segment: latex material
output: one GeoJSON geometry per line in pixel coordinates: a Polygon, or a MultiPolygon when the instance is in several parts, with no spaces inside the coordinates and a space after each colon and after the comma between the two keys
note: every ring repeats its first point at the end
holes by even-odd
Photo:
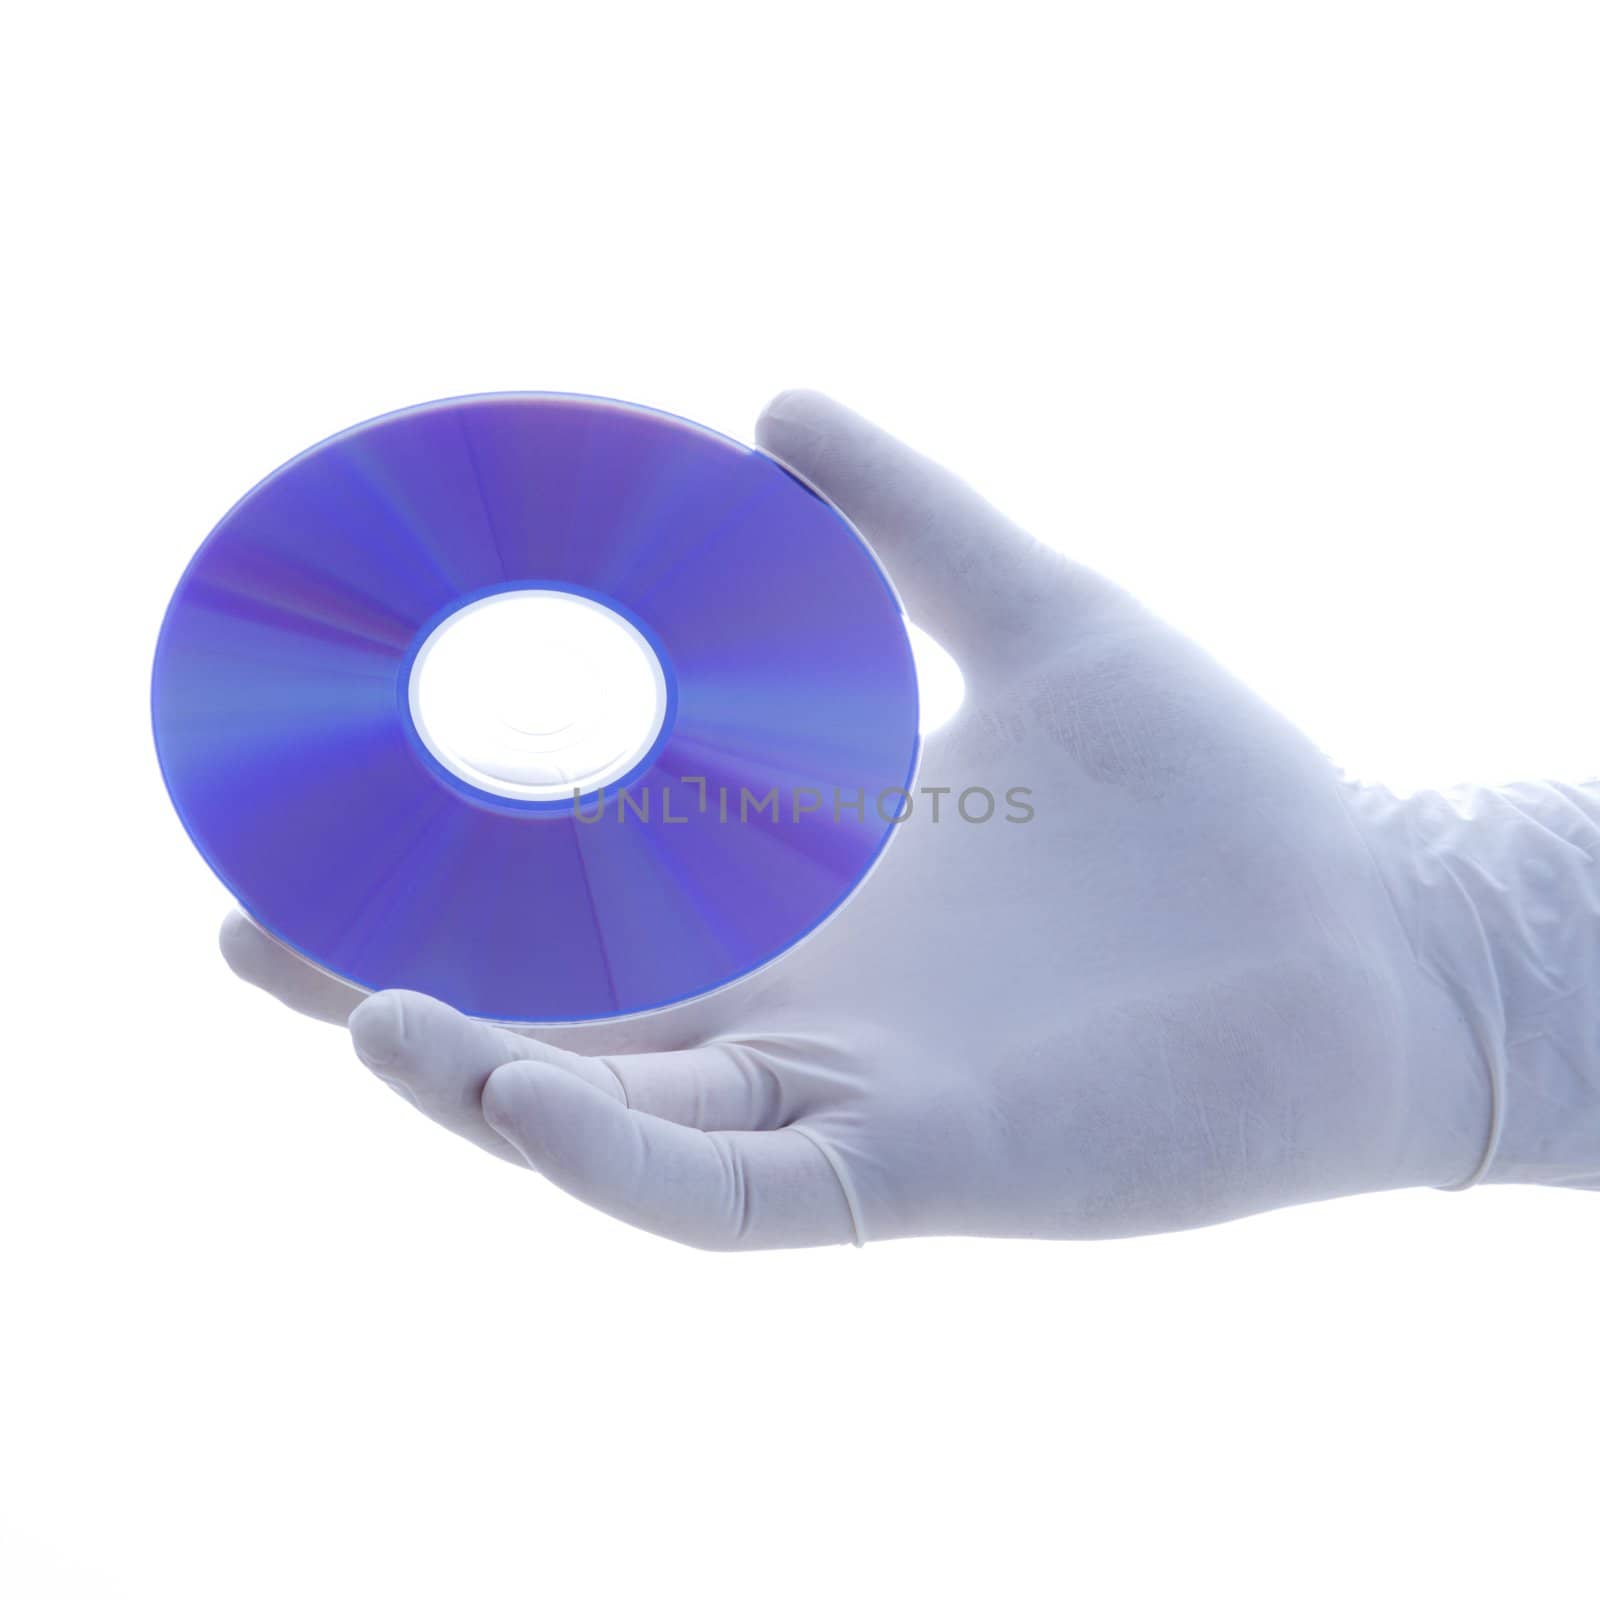
{"type": "Polygon", "coordinates": [[[628,1222],[707,1248],[779,1246],[937,1234],[1099,1237],[1194,1226],[1298,1202],[1407,1185],[1456,1186],[1482,1177],[1600,1183],[1600,791],[1534,784],[1507,794],[1406,800],[1350,784],[1310,742],[1196,647],[1109,584],[1038,545],[945,472],[820,395],[781,395],[760,421],[759,442],[828,494],[873,542],[915,617],[955,652],[968,678],[967,703],[927,750],[920,802],[873,879],[823,933],[747,984],[659,1018],[524,1037],[470,1021],[421,996],[388,992],[362,1002],[235,918],[223,938],[235,970],[308,1013],[349,1022],[358,1055],[442,1125],[628,1222]],[[1032,820],[963,822],[954,802],[969,789],[1031,791],[1032,820]]]}
{"type": "Polygon", "coordinates": [[[1593,1188],[1600,1184],[1600,780],[1583,783],[1519,783],[1495,790],[1469,787],[1399,799],[1380,786],[1353,786],[1352,807],[1384,868],[1397,908],[1427,976],[1455,999],[1470,1022],[1495,1094],[1483,1155],[1469,1181],[1535,1182],[1593,1188]]]}

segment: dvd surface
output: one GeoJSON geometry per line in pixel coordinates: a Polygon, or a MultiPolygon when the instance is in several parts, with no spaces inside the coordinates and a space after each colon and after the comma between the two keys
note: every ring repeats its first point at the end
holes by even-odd
{"type": "Polygon", "coordinates": [[[162,627],[153,674],[153,722],[162,772],[182,823],[207,862],[261,927],[320,967],[364,989],[420,989],[476,1016],[521,1023],[584,1021],[648,1011],[712,991],[762,968],[819,926],[857,887],[887,844],[918,759],[916,679],[904,619],[893,589],[862,539],[837,510],[766,455],[661,411],[579,395],[509,394],[436,402],[375,419],[313,447],[265,479],[222,519],[183,574],[162,627]]]}

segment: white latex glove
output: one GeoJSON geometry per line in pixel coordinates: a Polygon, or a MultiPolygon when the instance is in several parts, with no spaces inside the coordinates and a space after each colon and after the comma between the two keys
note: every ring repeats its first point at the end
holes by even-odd
{"type": "Polygon", "coordinates": [[[1414,804],[1348,785],[1313,745],[1191,643],[1110,584],[1035,543],[954,478],[827,398],[782,394],[760,419],[758,443],[832,498],[873,543],[915,617],[956,655],[968,680],[964,707],[927,748],[917,806],[863,890],[812,939],[742,986],[650,1018],[525,1036],[470,1020],[423,996],[393,991],[362,1000],[235,916],[223,936],[234,969],[303,1011],[349,1024],[360,1059],[436,1121],[629,1223],[703,1247],[786,1246],[934,1234],[1096,1237],[1187,1227],[1303,1201],[1407,1185],[1457,1185],[1494,1175],[1582,1183],[1600,1175],[1600,872],[1600,791],[1548,788],[1466,801],[1501,813],[1473,824],[1432,795],[1414,804]],[[953,801],[967,787],[1032,790],[1032,821],[964,823],[953,801]],[[944,789],[936,823],[927,789],[944,789]],[[1519,1106],[1518,1070],[1534,1074],[1519,1106]]]}

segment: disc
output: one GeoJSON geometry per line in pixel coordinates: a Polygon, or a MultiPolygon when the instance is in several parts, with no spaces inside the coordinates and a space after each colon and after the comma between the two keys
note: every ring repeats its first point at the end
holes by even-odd
{"type": "Polygon", "coordinates": [[[156,751],[173,804],[200,853],[259,926],[319,967],[363,989],[419,989],[479,1017],[522,1023],[584,1021],[654,1010],[712,991],[762,968],[817,928],[861,882],[890,839],[918,759],[916,678],[904,618],[890,582],[844,516],[770,457],[682,419],[619,401],[520,393],[435,402],[364,423],[303,453],[250,491],[210,534],[179,583],[161,630],[152,681],[156,751]]]}

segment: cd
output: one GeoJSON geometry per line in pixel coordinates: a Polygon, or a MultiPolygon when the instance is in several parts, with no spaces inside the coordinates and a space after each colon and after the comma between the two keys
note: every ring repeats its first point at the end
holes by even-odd
{"type": "Polygon", "coordinates": [[[363,989],[420,989],[476,1016],[519,1024],[578,1022],[652,1011],[719,989],[764,967],[821,925],[859,885],[889,842],[913,781],[918,753],[917,683],[904,617],[891,583],[842,513],[771,457],[681,418],[623,402],[573,395],[509,394],[440,401],[377,418],[312,447],[251,489],[206,539],[177,586],[156,645],[152,700],[157,757],[178,816],[207,863],[261,928],[322,969],[363,989]]]}

